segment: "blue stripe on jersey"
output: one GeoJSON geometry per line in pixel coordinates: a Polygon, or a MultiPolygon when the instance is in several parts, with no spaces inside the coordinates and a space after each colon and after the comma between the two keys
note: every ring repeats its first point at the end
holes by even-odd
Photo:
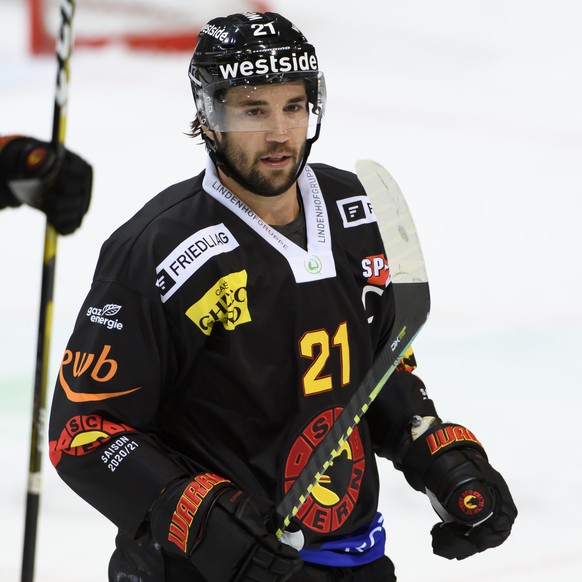
{"type": "Polygon", "coordinates": [[[305,548],[300,551],[300,555],[303,561],[327,566],[344,567],[359,566],[370,563],[384,556],[386,535],[383,525],[384,519],[381,513],[377,513],[373,522],[366,530],[358,534],[324,543],[319,548],[305,548]]]}

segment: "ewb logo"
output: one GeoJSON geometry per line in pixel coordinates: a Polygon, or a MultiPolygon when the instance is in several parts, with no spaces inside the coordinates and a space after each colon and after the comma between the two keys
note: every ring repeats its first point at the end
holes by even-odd
{"type": "Polygon", "coordinates": [[[66,349],[59,371],[59,383],[69,401],[77,403],[102,401],[126,395],[141,389],[141,387],[108,392],[83,392],[74,390],[69,383],[70,379],[77,384],[77,379],[88,373],[91,380],[85,380],[88,387],[94,386],[93,382],[102,383],[107,383],[113,380],[118,371],[118,362],[110,356],[111,345],[105,343],[100,354],[83,352],[66,349]]]}

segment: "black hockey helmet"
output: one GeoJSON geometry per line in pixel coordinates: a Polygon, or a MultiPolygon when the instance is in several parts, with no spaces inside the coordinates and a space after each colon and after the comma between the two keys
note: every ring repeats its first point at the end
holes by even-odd
{"type": "MultiPolygon", "coordinates": [[[[310,111],[298,123],[309,128],[304,165],[312,143],[317,140],[324,111],[326,98],[324,77],[319,67],[315,49],[296,26],[281,15],[271,12],[247,12],[216,18],[208,22],[201,30],[189,68],[189,76],[197,112],[203,125],[213,132],[217,130],[224,132],[237,131],[226,119],[224,104],[224,96],[229,88],[240,86],[248,87],[249,91],[254,87],[267,84],[304,81],[310,111]]],[[[221,166],[228,165],[217,150],[216,142],[208,138],[203,131],[202,136],[205,140],[211,155],[221,166]]]]}

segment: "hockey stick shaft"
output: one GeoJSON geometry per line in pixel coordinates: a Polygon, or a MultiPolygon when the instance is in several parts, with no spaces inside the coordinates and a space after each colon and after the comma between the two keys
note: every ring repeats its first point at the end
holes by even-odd
{"type": "MultiPolygon", "coordinates": [[[[53,295],[57,252],[57,232],[47,220],[45,227],[44,246],[37,343],[36,363],[33,396],[29,467],[21,577],[21,582],[33,582],[34,572],[39,506],[40,502],[42,457],[46,409],[47,381],[52,318],[53,295]]],[[[61,23],[56,45],[57,72],[52,134],[52,143],[60,156],[64,156],[64,144],[66,124],[66,113],[69,79],[69,66],[73,43],[72,26],[75,4],[74,0],[60,0],[61,23]]]]}
{"type": "Polygon", "coordinates": [[[334,459],[341,451],[343,446],[403,357],[427,319],[430,306],[430,296],[422,252],[410,212],[398,185],[384,168],[373,162],[358,162],[358,176],[363,183],[374,208],[390,262],[394,288],[396,318],[388,340],[341,414],[310,457],[305,467],[276,508],[275,517],[277,523],[276,534],[280,538],[288,526],[334,459]]]}

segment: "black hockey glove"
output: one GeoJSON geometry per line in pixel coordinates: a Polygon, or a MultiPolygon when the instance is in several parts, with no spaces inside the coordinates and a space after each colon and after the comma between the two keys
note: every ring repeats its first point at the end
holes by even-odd
{"type": "Polygon", "coordinates": [[[517,511],[507,485],[503,478],[489,463],[483,448],[472,432],[459,425],[446,423],[431,426],[416,440],[410,444],[401,468],[410,484],[417,490],[426,492],[435,510],[443,521],[431,529],[433,553],[449,559],[464,559],[474,554],[499,545],[509,536],[517,511]]]}
{"type": "Polygon", "coordinates": [[[60,235],[72,234],[80,225],[89,206],[92,187],[92,167],[77,155],[66,149],[60,157],[51,144],[30,137],[12,136],[0,137],[0,209],[9,206],[15,207],[25,203],[40,210],[45,213],[49,222],[60,235]]]}
{"type": "Polygon", "coordinates": [[[252,500],[231,482],[211,474],[200,474],[193,477],[176,482],[163,493],[154,506],[151,517],[152,531],[154,538],[166,552],[176,556],[188,557],[208,582],[254,581],[259,582],[283,582],[303,565],[297,551],[281,542],[267,531],[264,518],[252,500]]]}

